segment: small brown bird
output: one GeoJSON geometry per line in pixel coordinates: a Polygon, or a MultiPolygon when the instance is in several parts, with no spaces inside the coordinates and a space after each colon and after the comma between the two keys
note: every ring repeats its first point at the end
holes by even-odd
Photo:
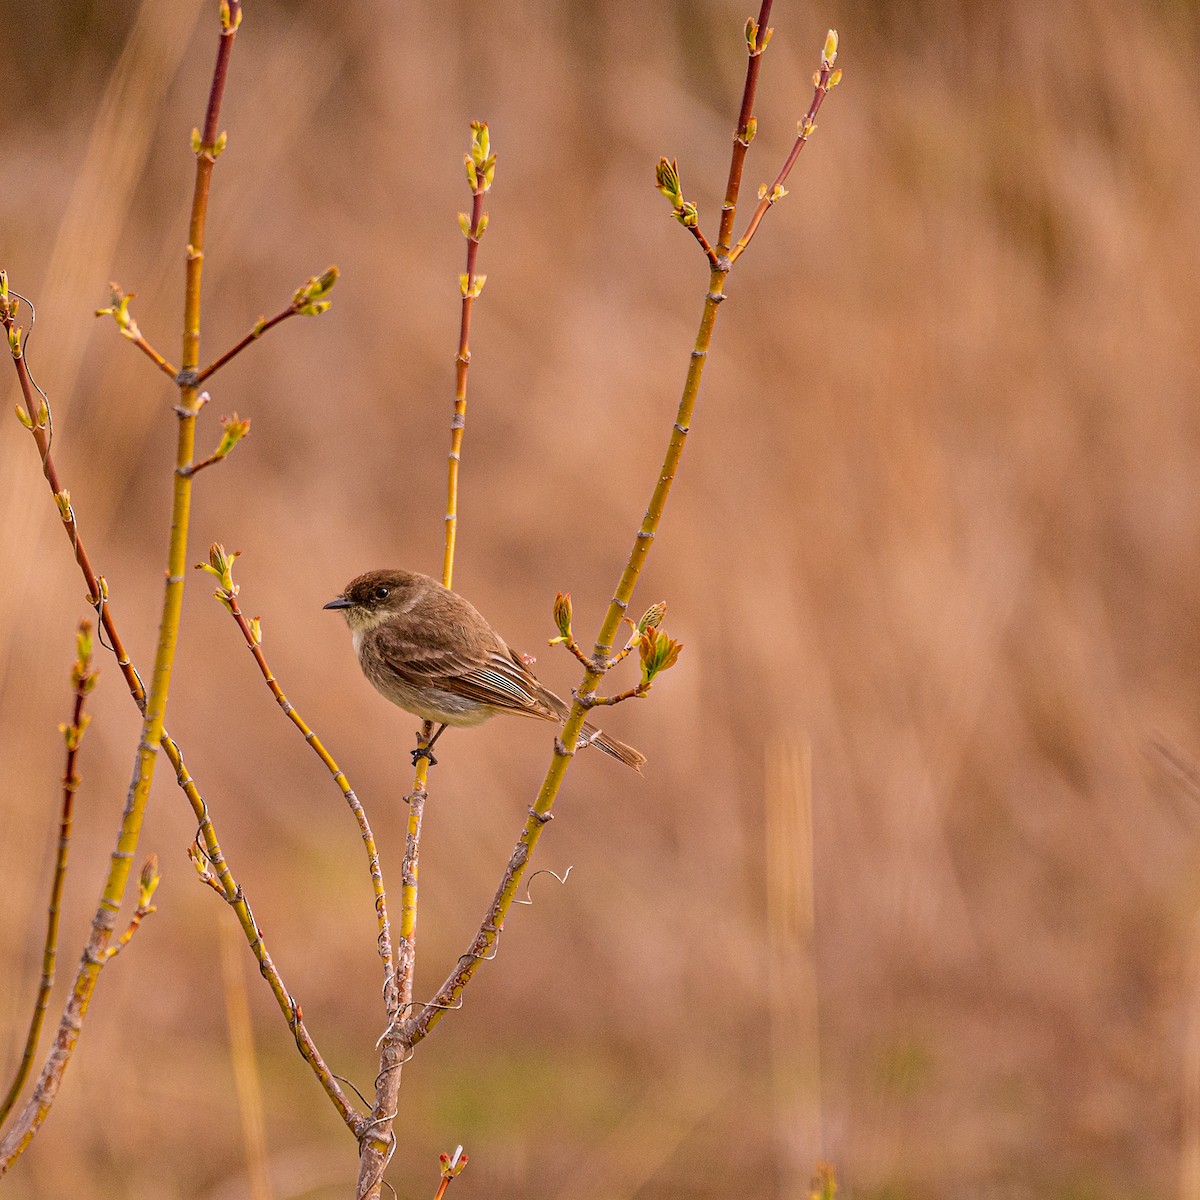
{"type": "MultiPolygon", "coordinates": [[[[537,680],[522,657],[513,652],[471,603],[426,575],[396,570],[376,570],[357,577],[325,609],[343,610],[363,674],[385,698],[421,719],[441,724],[429,746],[448,725],[467,727],[476,725],[501,712],[563,723],[570,707],[537,680]]],[[[579,745],[593,744],[639,773],[646,757],[586,722],[579,745]]]]}

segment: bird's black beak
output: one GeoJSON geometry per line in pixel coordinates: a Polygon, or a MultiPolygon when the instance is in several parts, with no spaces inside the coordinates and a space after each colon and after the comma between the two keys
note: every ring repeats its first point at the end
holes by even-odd
{"type": "Polygon", "coordinates": [[[348,599],[344,596],[339,596],[322,606],[324,610],[332,610],[347,609],[353,607],[353,602],[348,599]]]}

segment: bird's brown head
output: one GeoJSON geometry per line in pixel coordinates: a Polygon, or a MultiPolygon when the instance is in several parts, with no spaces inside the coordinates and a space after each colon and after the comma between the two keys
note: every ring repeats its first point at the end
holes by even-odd
{"type": "Polygon", "coordinates": [[[410,611],[430,584],[436,586],[434,581],[423,575],[397,570],[376,570],[358,576],[347,585],[339,596],[324,605],[325,609],[342,611],[352,631],[366,632],[392,617],[410,611]]]}

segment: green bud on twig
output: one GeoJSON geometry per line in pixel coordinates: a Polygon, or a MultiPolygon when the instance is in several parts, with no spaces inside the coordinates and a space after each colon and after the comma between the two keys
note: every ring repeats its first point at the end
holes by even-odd
{"type": "Polygon", "coordinates": [[[468,1155],[464,1153],[462,1145],[458,1145],[453,1154],[443,1153],[438,1156],[441,1166],[441,1179],[448,1181],[454,1178],[463,1171],[468,1162],[468,1155]]]}
{"type": "Polygon", "coordinates": [[[637,634],[640,639],[647,628],[657,628],[660,624],[665,615],[667,606],[665,601],[652,605],[643,615],[636,625],[637,634]]]}
{"type": "Polygon", "coordinates": [[[477,298],[481,293],[487,278],[487,274],[482,274],[472,277],[465,273],[459,275],[461,295],[465,298],[477,298]]]}
{"type": "Polygon", "coordinates": [[[224,431],[222,438],[214,454],[214,459],[224,459],[231,451],[249,432],[251,423],[249,419],[239,419],[236,413],[219,419],[224,431]]]}
{"type": "Polygon", "coordinates": [[[222,31],[226,33],[234,33],[240,26],[243,14],[239,3],[235,16],[231,12],[231,7],[228,0],[221,0],[220,9],[220,19],[222,31]]]}
{"type": "Polygon", "coordinates": [[[214,887],[218,887],[209,868],[209,862],[195,843],[189,845],[186,852],[189,860],[195,869],[201,881],[214,887]]]}
{"type": "Polygon", "coordinates": [[[668,160],[661,156],[656,168],[656,185],[661,194],[670,201],[674,207],[678,207],[683,201],[677,164],[676,160],[668,160]]]}
{"type": "Polygon", "coordinates": [[[125,294],[117,283],[110,283],[111,300],[110,307],[95,309],[95,316],[112,315],[123,336],[134,341],[141,339],[140,331],[129,310],[129,305],[136,293],[125,294]]]}
{"type": "Polygon", "coordinates": [[[661,157],[656,168],[656,185],[661,194],[671,203],[674,217],[687,228],[695,228],[698,224],[698,209],[694,203],[686,201],[683,195],[676,161],[661,157]]]}
{"type": "Polygon", "coordinates": [[[673,666],[677,660],[683,645],[651,625],[642,632],[639,649],[642,669],[642,681],[644,686],[648,687],[657,675],[673,666]]]}
{"type": "Polygon", "coordinates": [[[27,413],[23,405],[18,402],[15,406],[16,417],[27,430],[32,431],[34,427],[34,423],[27,413]]]}
{"type": "Polygon", "coordinates": [[[489,130],[486,122],[473,121],[470,126],[472,134],[471,150],[467,157],[467,178],[472,191],[476,193],[488,191],[492,185],[495,168],[496,156],[491,153],[489,130]]]}
{"type": "Polygon", "coordinates": [[[822,61],[823,65],[832,66],[837,57],[838,45],[838,35],[835,30],[830,29],[827,34],[822,54],[822,61]]]}
{"type": "Polygon", "coordinates": [[[153,895],[160,881],[157,855],[152,853],[148,856],[141,870],[139,881],[139,907],[146,910],[150,909],[153,895]]]}
{"type": "Polygon", "coordinates": [[[748,18],[745,28],[745,35],[749,54],[753,57],[761,54],[766,48],[773,33],[773,27],[768,27],[764,30],[760,30],[760,25],[752,18],[748,18]]]}
{"type": "Polygon", "coordinates": [[[85,620],[80,622],[76,637],[77,658],[85,671],[90,663],[93,651],[92,627],[89,621],[85,620]]]}
{"type": "Polygon", "coordinates": [[[232,581],[232,565],[241,552],[235,551],[229,555],[220,544],[215,543],[210,546],[209,562],[196,564],[195,569],[203,570],[217,579],[219,586],[214,592],[214,598],[220,602],[232,613],[233,601],[241,589],[232,581]]]}
{"type": "Polygon", "coordinates": [[[570,593],[559,592],[556,596],[553,607],[553,615],[556,627],[559,631],[560,637],[552,640],[550,644],[555,644],[561,641],[566,641],[572,639],[572,619],[573,611],[570,593]]]}
{"type": "Polygon", "coordinates": [[[70,502],[70,495],[68,490],[64,489],[54,494],[54,499],[59,510],[61,519],[67,524],[73,519],[73,515],[70,502]]]}
{"type": "Polygon", "coordinates": [[[337,265],[332,265],[321,274],[310,278],[293,296],[292,308],[298,315],[317,316],[329,309],[331,302],[325,298],[337,282],[340,273],[337,265]]]}
{"type": "MultiPolygon", "coordinates": [[[[82,714],[78,724],[59,723],[58,728],[59,732],[63,735],[65,748],[69,751],[78,751],[84,735],[91,721],[90,715],[82,714]]],[[[63,781],[71,790],[75,790],[80,782],[77,775],[63,781]]]]}

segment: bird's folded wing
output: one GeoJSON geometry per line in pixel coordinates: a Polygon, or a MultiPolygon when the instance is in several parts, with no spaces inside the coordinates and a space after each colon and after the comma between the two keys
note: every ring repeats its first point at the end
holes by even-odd
{"type": "Polygon", "coordinates": [[[510,657],[498,653],[490,655],[485,663],[476,666],[446,686],[456,694],[515,712],[547,717],[556,715],[546,698],[546,693],[526,669],[510,657]]]}
{"type": "Polygon", "coordinates": [[[514,712],[543,717],[556,717],[555,707],[547,700],[545,691],[527,669],[508,653],[499,648],[476,654],[438,644],[431,639],[418,642],[408,637],[399,637],[385,629],[378,632],[376,646],[380,663],[407,687],[434,687],[452,694],[514,712]]]}

